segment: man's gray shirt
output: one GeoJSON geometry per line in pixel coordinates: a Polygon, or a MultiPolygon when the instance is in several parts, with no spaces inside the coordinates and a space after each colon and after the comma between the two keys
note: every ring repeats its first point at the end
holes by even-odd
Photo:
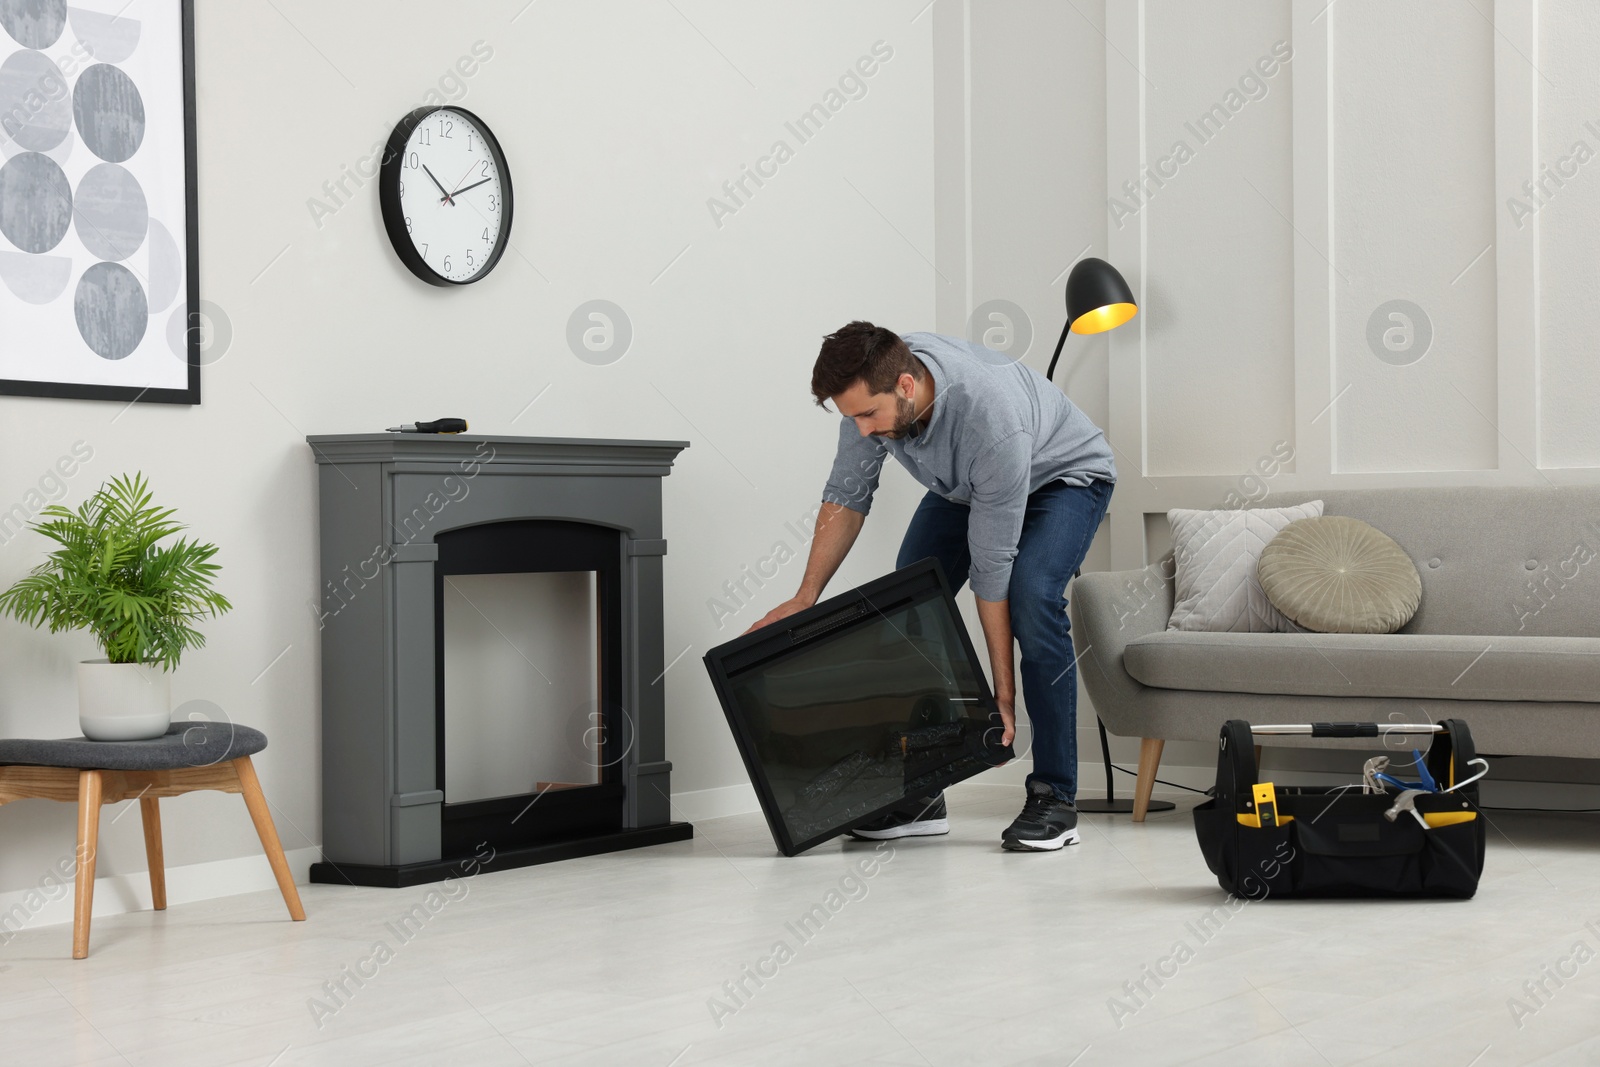
{"type": "Polygon", "coordinates": [[[852,418],[842,416],[835,460],[822,499],[867,515],[879,480],[885,451],[890,452],[919,482],[947,500],[969,505],[968,537],[971,562],[969,580],[976,596],[989,601],[1007,600],[1011,570],[1017,551],[1029,493],[1057,480],[1081,487],[1095,480],[1116,481],[1112,452],[1101,430],[1042,374],[1004,355],[959,338],[927,333],[910,333],[901,338],[934,376],[934,400],[928,424],[917,438],[893,439],[861,435],[852,418]]]}

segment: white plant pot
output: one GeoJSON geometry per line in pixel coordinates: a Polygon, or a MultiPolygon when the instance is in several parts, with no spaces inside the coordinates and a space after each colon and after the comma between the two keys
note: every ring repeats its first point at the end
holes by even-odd
{"type": "Polygon", "coordinates": [[[85,738],[100,741],[123,741],[157,738],[166,733],[171,721],[170,674],[156,666],[141,664],[115,664],[104,659],[80,662],[76,671],[80,703],[80,726],[85,738]]]}

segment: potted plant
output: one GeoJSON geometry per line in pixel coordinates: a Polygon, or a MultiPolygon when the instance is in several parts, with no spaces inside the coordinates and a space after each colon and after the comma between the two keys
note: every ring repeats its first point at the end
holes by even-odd
{"type": "Polygon", "coordinates": [[[59,545],[43,563],[0,595],[0,612],[36,627],[48,622],[51,632],[87,628],[107,657],[78,664],[80,725],[85,736],[95,740],[128,740],[159,737],[169,729],[171,713],[170,674],[185,649],[202,647],[205,638],[192,624],[204,616],[216,616],[232,607],[211,585],[219,566],[209,561],[218,547],[184,539],[157,545],[185,526],[170,520],[174,510],[155,507],[143,473],[111,479],[74,512],[57,504],[46,507],[31,527],[59,545]]]}

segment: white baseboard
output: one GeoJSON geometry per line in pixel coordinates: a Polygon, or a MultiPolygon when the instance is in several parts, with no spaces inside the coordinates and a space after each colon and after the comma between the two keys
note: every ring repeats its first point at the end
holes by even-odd
{"type": "MultiPolygon", "coordinates": [[[[1495,780],[1492,773],[1481,785],[1481,803],[1486,807],[1569,808],[1600,808],[1600,785],[1537,781],[1495,780]]],[[[760,811],[753,787],[746,784],[672,794],[672,818],[689,822],[760,811]]],[[[1169,783],[1203,791],[1215,785],[1215,766],[1162,765],[1157,775],[1169,783]]],[[[1020,759],[967,780],[961,785],[1021,787],[1032,768],[1032,760],[1020,759]]],[[[1078,770],[1079,796],[1104,797],[1105,772],[1103,762],[1080,762],[1078,770]]],[[[1357,779],[1324,771],[1284,771],[1284,778],[1303,785],[1337,786],[1357,779]]],[[[1133,798],[1135,776],[1115,770],[1114,792],[1118,798],[1133,798]]],[[[1199,801],[1202,797],[1158,783],[1153,794],[1169,799],[1185,795],[1199,801]]]]}
{"type": "MultiPolygon", "coordinates": [[[[671,801],[671,818],[687,822],[760,812],[759,803],[752,785],[742,784],[708,789],[673,793],[671,801]]],[[[1018,759],[1004,766],[987,771],[963,784],[1015,787],[1021,789],[1032,768],[1032,760],[1018,759]]],[[[1087,796],[1101,796],[1104,791],[1104,766],[1099,762],[1079,764],[1080,792],[1087,796]]],[[[1195,773],[1184,776],[1168,775],[1163,767],[1162,776],[1203,790],[1211,785],[1212,769],[1205,770],[1206,781],[1200,782],[1201,768],[1181,768],[1195,773]]],[[[1132,798],[1134,777],[1118,772],[1115,788],[1117,795],[1132,798]]],[[[1165,786],[1157,786],[1157,792],[1167,791],[1165,786]]]]}
{"type": "MultiPolygon", "coordinates": [[[[265,857],[260,854],[170,868],[166,871],[169,906],[277,888],[265,857]]],[[[73,905],[71,878],[49,880],[27,889],[0,893],[0,945],[16,930],[71,922],[73,905]]],[[[1600,785],[1506,780],[1495,781],[1492,776],[1481,785],[1481,800],[1485,807],[1600,808],[1600,785]]],[[[760,811],[753,786],[745,784],[673,793],[670,816],[675,820],[692,822],[760,811]]],[[[99,917],[150,909],[151,901],[146,871],[97,877],[93,915],[99,917]]],[[[1032,768],[1031,760],[1017,760],[958,785],[1020,787],[1032,768]]],[[[1201,791],[1215,784],[1215,767],[1162,765],[1160,778],[1201,791]]],[[[285,852],[296,884],[307,884],[310,865],[322,859],[319,847],[306,847],[285,852]]],[[[1096,762],[1079,764],[1079,795],[1097,797],[1104,794],[1104,765],[1096,762]]],[[[1351,780],[1346,776],[1314,771],[1287,771],[1285,777],[1304,785],[1339,785],[1351,780]]],[[[1133,775],[1116,772],[1115,791],[1118,797],[1133,797],[1133,775]]],[[[1167,796],[1194,796],[1158,783],[1155,794],[1167,796]]]]}
{"type": "MultiPolygon", "coordinates": [[[[265,890],[276,890],[277,884],[265,855],[255,855],[166,868],[168,906],[265,890]]],[[[32,887],[0,894],[0,944],[19,930],[73,921],[73,885],[70,875],[63,879],[52,874],[32,887]]],[[[94,918],[150,909],[152,904],[147,870],[95,878],[93,914],[94,918]]],[[[320,847],[307,847],[285,851],[290,869],[297,885],[308,882],[310,865],[321,859],[320,847]]]]}
{"type": "Polygon", "coordinates": [[[745,784],[682,792],[674,792],[671,797],[671,819],[690,822],[760,811],[759,804],[753,785],[745,784]]]}

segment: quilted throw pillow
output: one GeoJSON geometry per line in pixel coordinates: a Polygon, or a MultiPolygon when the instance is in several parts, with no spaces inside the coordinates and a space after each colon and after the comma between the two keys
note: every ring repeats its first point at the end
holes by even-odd
{"type": "Polygon", "coordinates": [[[1172,532],[1175,566],[1175,601],[1168,630],[1254,632],[1306,632],[1272,605],[1259,582],[1256,571],[1262,550],[1289,522],[1323,515],[1323,501],[1317,500],[1300,505],[1273,509],[1219,510],[1172,509],[1167,513],[1172,532]]]}

